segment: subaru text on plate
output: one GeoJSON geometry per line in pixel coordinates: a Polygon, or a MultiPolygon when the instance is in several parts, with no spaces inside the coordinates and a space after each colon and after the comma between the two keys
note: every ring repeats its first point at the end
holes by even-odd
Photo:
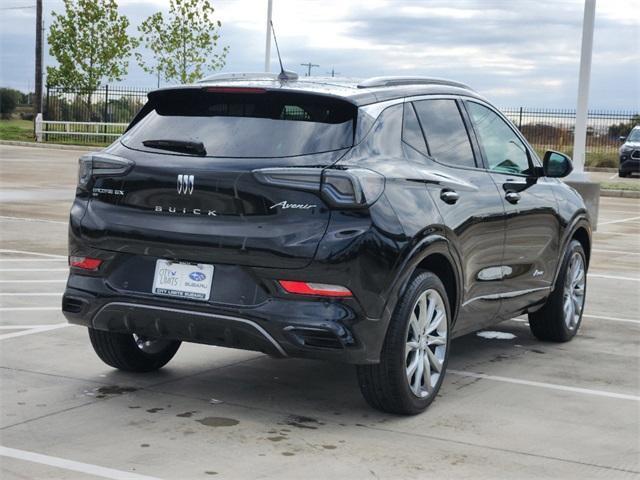
{"type": "Polygon", "coordinates": [[[122,137],[106,149],[80,158],[78,187],[70,218],[70,274],[63,300],[63,312],[70,322],[88,327],[90,340],[100,359],[118,369],[141,372],[159,369],[172,358],[183,341],[260,351],[279,357],[305,357],[356,364],[358,381],[364,397],[374,408],[411,415],[423,411],[437,395],[447,367],[451,339],[526,313],[534,336],[544,340],[567,341],[575,335],[581,323],[591,243],[591,223],[580,195],[559,180],[573,169],[568,157],[549,151],[542,161],[515,127],[480,95],[461,83],[429,78],[378,77],[359,83],[246,74],[215,75],[198,84],[155,90],[122,137]]]}

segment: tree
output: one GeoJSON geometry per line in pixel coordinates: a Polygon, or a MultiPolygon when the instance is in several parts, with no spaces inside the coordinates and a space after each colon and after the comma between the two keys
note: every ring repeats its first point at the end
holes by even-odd
{"type": "Polygon", "coordinates": [[[640,115],[634,115],[629,122],[622,122],[618,124],[611,125],[608,130],[609,137],[616,139],[621,136],[628,136],[633,127],[640,124],[640,115]]]}
{"type": "Polygon", "coordinates": [[[65,14],[53,13],[53,19],[48,37],[50,53],[58,61],[58,66],[47,68],[48,83],[70,89],[78,89],[87,95],[88,104],[91,109],[91,96],[104,80],[119,81],[127,73],[129,57],[137,45],[137,39],[128,35],[126,31],[129,25],[128,19],[118,13],[118,7],[115,0],[64,0],[65,14]]]}
{"type": "Polygon", "coordinates": [[[2,118],[9,118],[15,110],[17,106],[20,102],[22,98],[22,93],[16,90],[7,88],[0,88],[0,113],[2,116],[2,118]]]}
{"type": "Polygon", "coordinates": [[[204,70],[213,71],[223,68],[229,47],[225,45],[219,53],[214,53],[220,37],[219,32],[222,22],[213,18],[214,9],[208,0],[170,0],[169,13],[166,19],[162,12],[158,12],[144,20],[138,28],[142,45],[152,52],[154,62],[147,61],[141,53],[137,52],[136,57],[139,64],[146,72],[161,75],[168,81],[174,80],[183,83],[191,83],[203,77],[204,70]]]}

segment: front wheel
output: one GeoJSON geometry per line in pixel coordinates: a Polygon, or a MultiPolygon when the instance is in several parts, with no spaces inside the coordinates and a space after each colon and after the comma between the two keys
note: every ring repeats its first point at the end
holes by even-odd
{"type": "Polygon", "coordinates": [[[556,281],[556,285],[544,307],[537,311],[529,314],[529,322],[531,331],[538,339],[559,342],[565,342],[571,340],[576,334],[581,323],[586,295],[587,270],[585,253],[581,244],[576,240],[572,240],[565,253],[559,275],[556,281]]]}
{"type": "Polygon", "coordinates": [[[443,381],[448,359],[449,348],[450,312],[446,290],[437,276],[430,272],[425,272],[417,275],[411,280],[396,309],[389,326],[381,354],[380,363],[373,365],[361,365],[357,367],[357,376],[363,396],[372,407],[386,412],[411,415],[423,412],[435,398],[443,381]]]}
{"type": "Polygon", "coordinates": [[[174,340],[156,339],[137,335],[105,331],[89,328],[89,336],[94,350],[101,360],[108,365],[121,370],[135,372],[148,372],[158,370],[170,361],[177,351],[182,342],[174,340]]]}

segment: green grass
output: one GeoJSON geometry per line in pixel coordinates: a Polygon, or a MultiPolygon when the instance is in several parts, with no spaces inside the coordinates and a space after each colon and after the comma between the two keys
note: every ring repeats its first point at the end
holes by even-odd
{"type": "Polygon", "coordinates": [[[29,141],[35,141],[33,130],[33,121],[15,119],[13,120],[6,120],[2,119],[0,122],[0,140],[29,141]]]}
{"type": "Polygon", "coordinates": [[[640,181],[638,182],[605,182],[601,183],[601,189],[614,190],[638,191],[640,191],[640,181]]]}
{"type": "MultiPolygon", "coordinates": [[[[586,155],[586,166],[590,167],[607,168],[618,168],[618,150],[615,148],[607,148],[607,150],[603,152],[588,152],[586,155]]],[[[557,146],[551,149],[558,151],[567,155],[572,156],[573,146],[557,146]]],[[[544,156],[544,152],[548,149],[541,146],[534,145],[534,148],[541,160],[544,156]]]]}

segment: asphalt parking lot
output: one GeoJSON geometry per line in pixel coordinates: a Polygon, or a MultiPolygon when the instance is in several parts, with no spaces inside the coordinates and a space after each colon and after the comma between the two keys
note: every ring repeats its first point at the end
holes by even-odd
{"type": "Polygon", "coordinates": [[[369,408],[359,394],[353,367],[301,360],[276,360],[261,354],[185,343],[172,362],[158,373],[140,375],[118,372],[101,363],[92,350],[85,329],[67,325],[59,307],[66,276],[66,220],[75,182],[77,158],[81,152],[0,145],[0,238],[0,380],[1,384],[0,475],[3,479],[48,478],[175,479],[236,478],[284,479],[349,478],[395,479],[408,478],[640,478],[640,199],[602,198],[589,275],[586,313],[579,335],[569,344],[540,343],[532,336],[524,318],[506,322],[491,328],[501,335],[469,335],[454,341],[448,373],[438,399],[425,414],[414,417],[387,416],[369,408]]]}

